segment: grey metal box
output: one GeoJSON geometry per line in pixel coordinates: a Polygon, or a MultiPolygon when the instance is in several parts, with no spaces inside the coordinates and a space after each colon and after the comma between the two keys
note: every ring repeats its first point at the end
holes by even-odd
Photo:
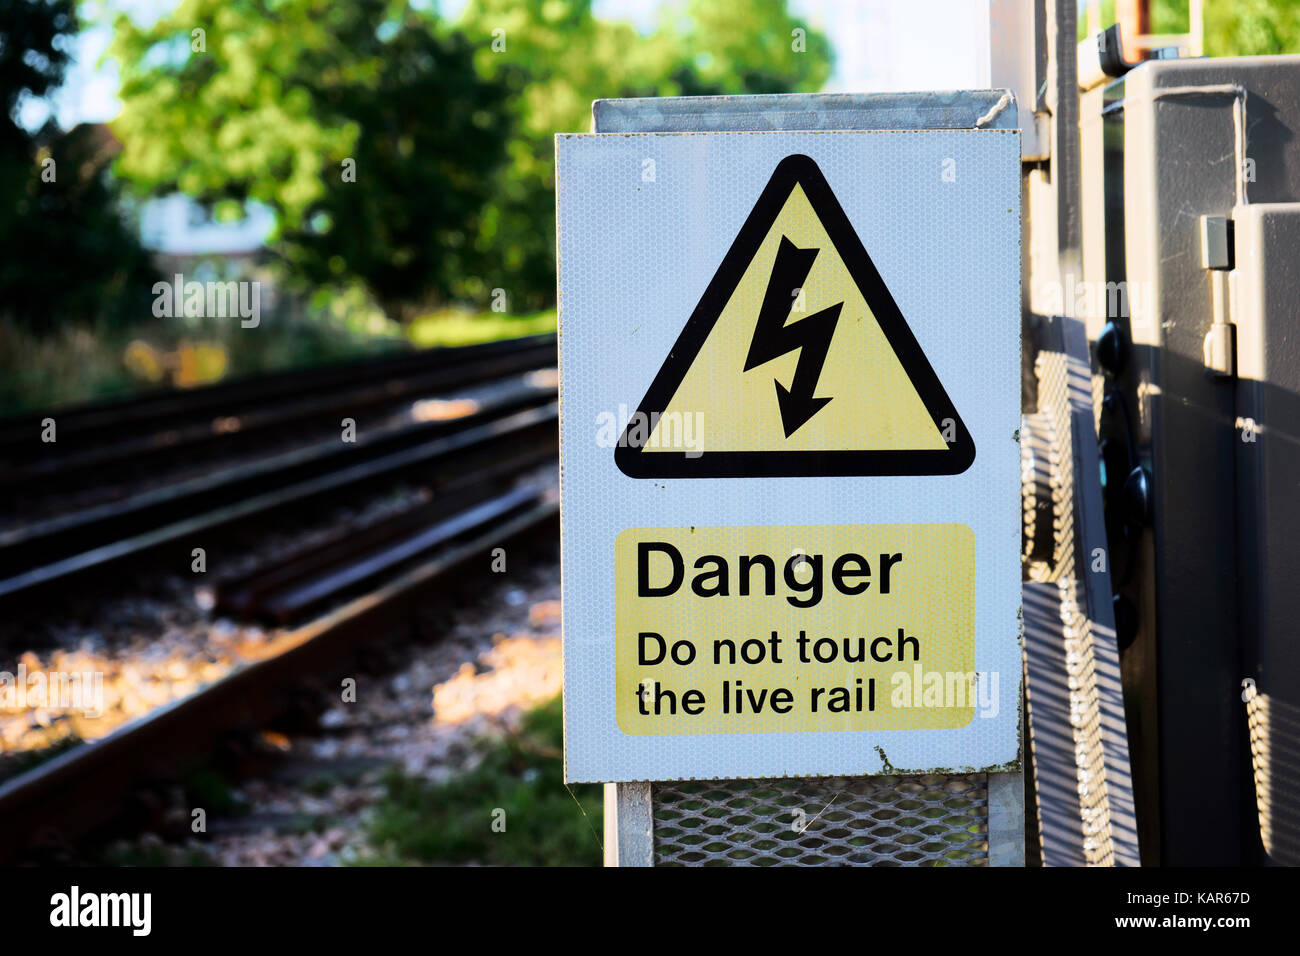
{"type": "MultiPolygon", "coordinates": [[[[1094,378],[1099,430],[1108,463],[1106,497],[1114,582],[1136,611],[1136,633],[1123,663],[1145,863],[1231,865],[1255,861],[1261,844],[1251,825],[1256,795],[1242,682],[1250,678],[1274,709],[1274,723],[1294,710],[1300,665],[1295,633],[1300,542],[1298,340],[1295,203],[1300,197],[1300,57],[1151,61],[1085,98],[1081,134],[1083,154],[1083,282],[1091,294],[1085,312],[1092,339],[1112,319],[1128,347],[1124,367],[1094,378]],[[1202,217],[1225,217],[1232,272],[1205,268],[1202,217]],[[1237,378],[1207,367],[1207,335],[1219,350],[1237,345],[1237,378]],[[1144,469],[1151,493],[1146,514],[1125,483],[1130,467],[1144,469]]],[[[1273,776],[1300,771],[1296,749],[1271,732],[1273,776]]],[[[1278,842],[1279,826],[1272,826],[1275,858],[1295,853],[1278,842]]],[[[1270,814],[1286,806],[1274,793],[1270,814]]]]}

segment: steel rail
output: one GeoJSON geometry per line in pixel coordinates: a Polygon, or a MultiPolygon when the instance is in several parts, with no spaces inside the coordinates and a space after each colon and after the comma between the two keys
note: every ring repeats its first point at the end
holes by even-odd
{"type": "Polygon", "coordinates": [[[193,693],[164,706],[94,742],[83,744],[0,784],[0,862],[10,859],[32,846],[77,838],[117,817],[123,798],[140,786],[162,779],[174,780],[180,768],[196,764],[226,733],[255,731],[286,710],[291,696],[284,691],[332,674],[360,648],[388,630],[407,623],[409,613],[429,587],[467,569],[468,562],[503,544],[544,529],[554,534],[559,505],[536,491],[529,503],[516,491],[520,506],[501,520],[490,520],[478,530],[386,584],[301,627],[276,632],[262,656],[193,693]]]}

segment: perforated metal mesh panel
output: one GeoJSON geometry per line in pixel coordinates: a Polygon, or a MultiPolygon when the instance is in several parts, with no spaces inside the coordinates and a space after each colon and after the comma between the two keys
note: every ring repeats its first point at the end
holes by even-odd
{"type": "Polygon", "coordinates": [[[1243,691],[1246,702],[1260,833],[1265,850],[1274,861],[1289,866],[1300,866],[1300,791],[1289,769],[1300,765],[1300,748],[1295,741],[1300,726],[1300,710],[1267,694],[1261,693],[1252,685],[1243,691]]]}
{"type": "Polygon", "coordinates": [[[655,783],[651,789],[655,865],[715,866],[720,865],[793,866],[855,865],[988,866],[988,794],[986,774],[905,777],[893,776],[655,783]]]}
{"type": "Polygon", "coordinates": [[[1039,382],[1039,412],[1026,416],[1022,430],[1022,487],[1027,519],[1033,518],[1032,533],[1026,536],[1025,573],[1029,580],[1043,582],[1060,580],[1075,573],[1075,553],[1077,546],[1073,509],[1074,489],[1074,469],[1070,414],[1070,366],[1065,354],[1043,350],[1035,357],[1035,372],[1039,382]],[[1038,545],[1034,551],[1028,550],[1031,542],[1038,545]],[[1034,513],[1028,512],[1031,504],[1037,509],[1034,513]]]}
{"type": "Polygon", "coordinates": [[[1030,541],[1043,540],[1050,546],[1026,549],[1026,581],[1023,590],[1029,725],[1043,863],[1054,866],[1139,865],[1119,655],[1110,608],[1109,566],[1100,514],[1100,492],[1095,449],[1094,393],[1082,325],[1077,320],[1061,319],[1044,331],[1035,363],[1040,411],[1025,418],[1022,431],[1027,517],[1032,517],[1030,541]],[[1090,494],[1095,509],[1085,515],[1080,503],[1090,494]],[[1051,534],[1037,533],[1050,520],[1051,534]]]}

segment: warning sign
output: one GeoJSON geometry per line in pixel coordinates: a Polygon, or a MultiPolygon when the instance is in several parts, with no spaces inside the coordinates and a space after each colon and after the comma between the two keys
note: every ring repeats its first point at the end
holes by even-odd
{"type": "Polygon", "coordinates": [[[557,252],[559,265],[561,510],[566,778],[580,782],[975,771],[1014,767],[1020,755],[1020,148],[1014,130],[945,130],[573,135],[557,137],[557,252]]]}
{"type": "Polygon", "coordinates": [[[780,161],[614,451],[618,467],[632,478],[820,475],[949,474],[966,470],[976,455],[972,439],[815,161],[795,154],[780,161]],[[695,441],[688,446],[682,439],[688,422],[695,426],[695,441]]]}
{"type": "Polygon", "coordinates": [[[628,529],[618,536],[616,548],[618,724],[627,734],[703,734],[962,727],[973,719],[982,690],[984,708],[998,707],[994,675],[978,675],[974,668],[975,547],[972,530],[961,524],[886,526],[628,529]]]}

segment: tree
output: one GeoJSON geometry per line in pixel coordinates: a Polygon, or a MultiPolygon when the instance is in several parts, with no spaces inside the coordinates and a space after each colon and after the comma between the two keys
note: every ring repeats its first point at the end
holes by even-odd
{"type": "Polygon", "coordinates": [[[829,43],[787,13],[785,0],[733,0],[724,10],[701,0],[671,10],[658,29],[643,37],[630,24],[596,19],[589,0],[481,0],[469,6],[452,34],[405,0],[183,0],[176,12],[148,28],[119,17],[113,53],[121,64],[123,113],[113,126],[126,147],[118,169],[146,194],[178,189],[230,216],[251,198],[272,207],[280,223],[277,247],[296,275],[312,283],[360,280],[391,315],[407,316],[434,298],[486,301],[493,288],[503,288],[511,311],[543,307],[554,300],[554,132],[587,129],[591,100],[607,96],[818,89],[830,71],[829,43]],[[355,159],[356,183],[341,183],[341,163],[355,159]]]}
{"type": "Polygon", "coordinates": [[[0,120],[0,149],[7,158],[28,153],[33,137],[17,123],[18,109],[27,98],[44,98],[62,83],[65,69],[69,61],[68,44],[79,28],[73,0],[0,0],[0,106],[4,107],[0,120]]]}
{"type": "MultiPolygon", "coordinates": [[[[1206,54],[1212,56],[1272,55],[1300,52],[1300,10],[1292,0],[1232,0],[1232,3],[1206,3],[1205,8],[1204,44],[1206,54]]],[[[1170,0],[1162,0],[1161,6],[1167,6],[1170,0]]]]}
{"type": "MultiPolygon", "coordinates": [[[[1293,0],[1204,0],[1203,46],[1205,54],[1214,57],[1283,54],[1300,52],[1300,11],[1293,0]]],[[[1156,34],[1185,34],[1190,28],[1189,0],[1153,0],[1150,4],[1150,31],[1156,34]]],[[[1115,23],[1115,0],[1102,0],[1099,9],[1101,25],[1115,23]]],[[[1079,40],[1086,34],[1086,17],[1081,7],[1079,22],[1079,40]]]]}
{"type": "Polygon", "coordinates": [[[125,320],[135,313],[146,314],[154,270],[123,215],[106,171],[114,146],[101,128],[81,126],[65,134],[50,117],[38,131],[29,131],[19,123],[16,115],[29,98],[47,98],[62,82],[70,45],[79,28],[72,0],[0,0],[0,210],[0,307],[9,321],[41,334],[68,320],[125,320]]]}
{"type": "Polygon", "coordinates": [[[513,68],[523,72],[527,86],[513,104],[519,132],[475,243],[496,264],[495,276],[484,285],[507,288],[513,307],[538,308],[554,300],[554,133],[588,131],[592,100],[606,97],[809,91],[820,89],[832,70],[830,42],[789,13],[784,0],[696,0],[666,9],[656,30],[642,36],[629,23],[602,21],[592,14],[590,0],[480,0],[468,7],[460,26],[480,43],[477,62],[485,76],[513,68]]]}
{"type": "Polygon", "coordinates": [[[474,47],[462,34],[445,32],[434,17],[401,0],[185,0],[173,14],[146,28],[119,16],[112,51],[121,65],[123,112],[113,126],[125,146],[118,168],[142,193],[156,195],[179,190],[216,209],[220,219],[238,215],[248,199],[267,204],[277,216],[277,250],[296,278],[314,284],[360,282],[390,315],[404,319],[429,302],[455,294],[460,275],[478,270],[473,240],[511,129],[506,104],[514,80],[509,70],[487,81],[473,70],[474,47]]]}
{"type": "Polygon", "coordinates": [[[671,83],[692,86],[684,95],[700,93],[737,94],[781,93],[819,90],[830,74],[834,56],[828,39],[788,12],[786,0],[732,0],[724,4],[702,0],[690,0],[683,9],[670,9],[660,30],[669,33],[681,66],[671,83]]]}

